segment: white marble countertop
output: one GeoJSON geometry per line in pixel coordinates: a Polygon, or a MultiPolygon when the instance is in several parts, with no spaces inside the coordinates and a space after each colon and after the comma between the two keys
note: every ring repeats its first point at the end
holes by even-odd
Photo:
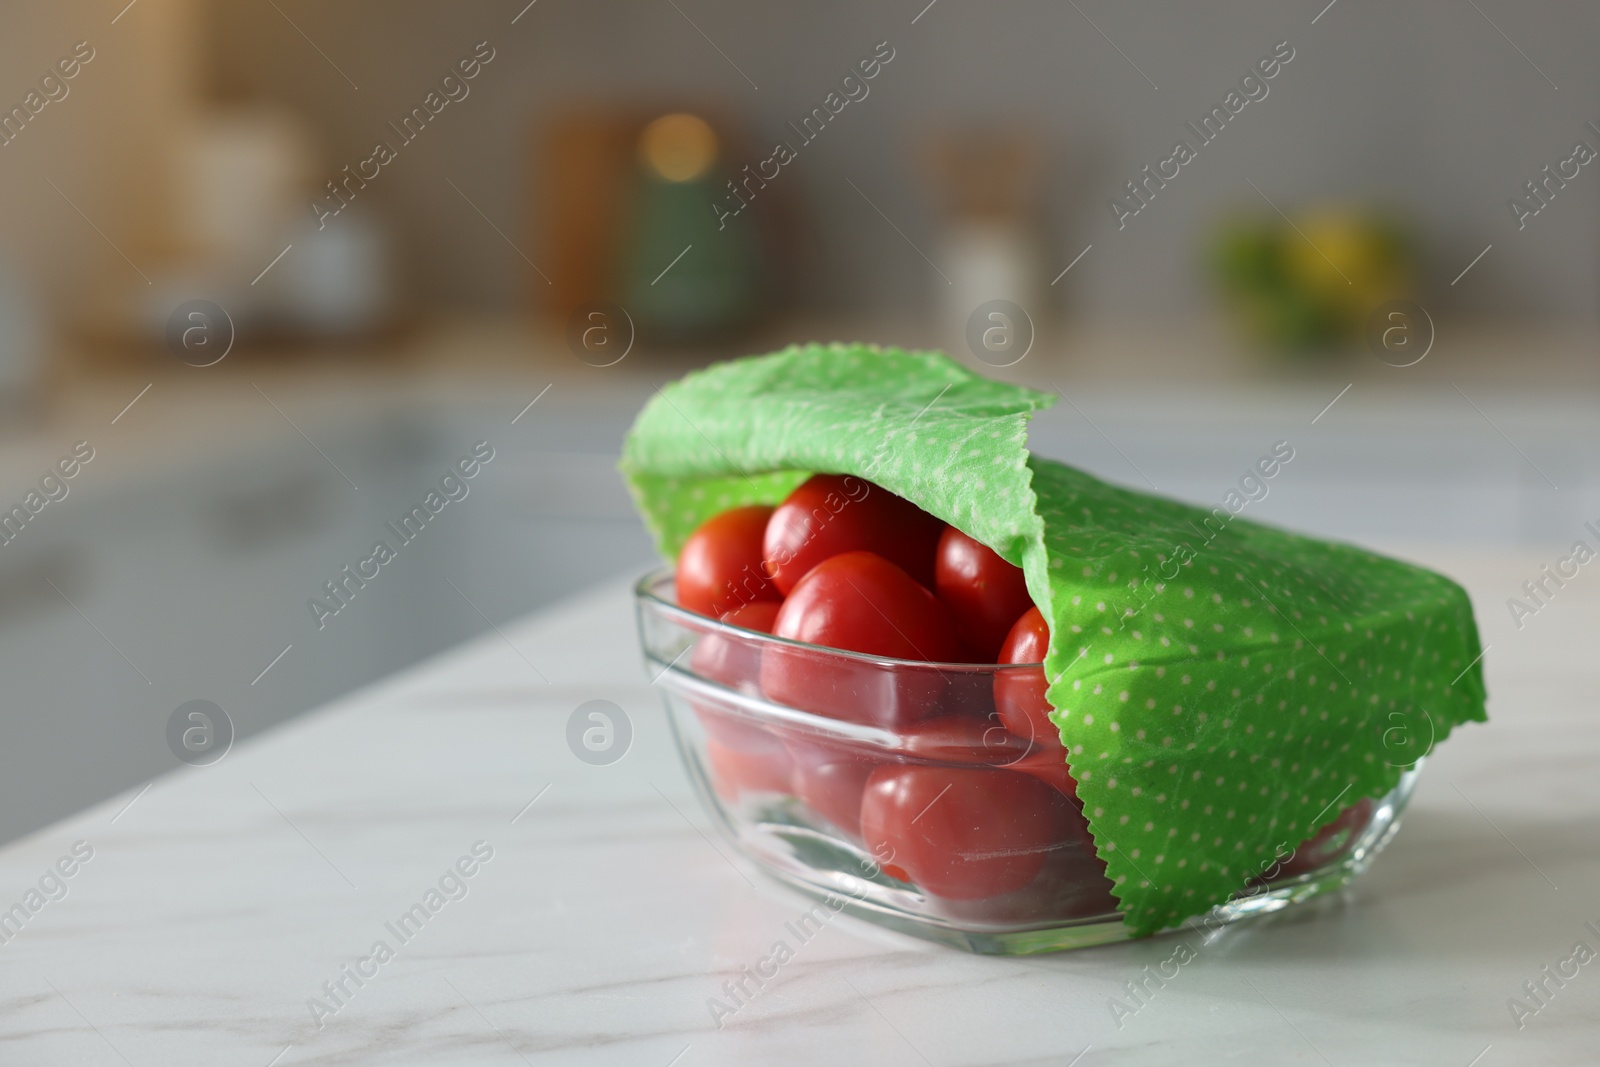
{"type": "Polygon", "coordinates": [[[737,872],[691,795],[636,648],[626,583],[614,582],[244,743],[211,767],[182,769],[0,850],[0,909],[21,901],[62,857],[92,852],[0,949],[0,1063],[38,1065],[620,1064],[689,1067],[705,1064],[1245,1064],[1421,1065],[1592,1064],[1600,1011],[1600,963],[1583,967],[1518,1029],[1506,1003],[1583,941],[1600,951],[1600,875],[1593,819],[1600,796],[1595,635],[1600,618],[1600,579],[1584,572],[1518,633],[1503,606],[1545,558],[1413,552],[1468,584],[1487,640],[1492,723],[1464,729],[1431,758],[1399,836],[1370,872],[1341,897],[1227,929],[1208,944],[1189,938],[1197,957],[1119,1029],[1107,1001],[1143,968],[1173,954],[1174,937],[1021,960],[976,957],[897,936],[841,915],[810,940],[753,1001],[718,1030],[706,1006],[724,979],[763,955],[806,904],[758,875],[737,872]],[[563,740],[571,710],[596,697],[622,705],[636,731],[626,757],[607,767],[580,763],[563,740]],[[477,847],[466,889],[402,943],[387,927],[477,847]],[[383,940],[395,950],[320,1024],[307,1004],[383,940]]]}

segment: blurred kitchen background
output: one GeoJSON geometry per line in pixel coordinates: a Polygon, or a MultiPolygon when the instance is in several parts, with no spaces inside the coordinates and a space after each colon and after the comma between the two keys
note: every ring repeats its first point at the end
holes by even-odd
{"type": "Polygon", "coordinates": [[[1065,400],[1036,421],[1035,447],[1117,481],[1214,505],[1276,440],[1297,454],[1250,515],[1420,558],[1438,544],[1558,556],[1600,512],[1596,450],[1600,179],[1576,145],[1600,146],[1599,10],[1572,0],[1539,5],[1211,2],[814,3],[312,0],[10,0],[0,13],[0,509],[26,508],[0,552],[0,835],[7,840],[178,766],[164,733],[172,710],[193,698],[215,701],[245,737],[597,581],[644,570],[654,556],[612,468],[628,421],[657,385],[711,360],[817,338],[943,347],[975,368],[1063,393],[1065,400]],[[480,440],[496,450],[470,488],[320,630],[308,606],[480,440]],[[1126,183],[1159,174],[1181,139],[1196,155],[1135,199],[1126,183]],[[81,441],[95,453],[70,480],[49,472],[81,441]]]}

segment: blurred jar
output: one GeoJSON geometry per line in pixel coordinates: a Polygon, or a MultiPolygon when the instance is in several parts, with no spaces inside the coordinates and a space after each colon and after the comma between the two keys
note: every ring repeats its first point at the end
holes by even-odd
{"type": "Polygon", "coordinates": [[[387,235],[374,213],[353,204],[319,230],[309,212],[285,237],[294,247],[261,283],[271,280],[272,322],[291,333],[330,338],[352,337],[373,332],[384,326],[393,310],[394,288],[387,235]]]}
{"type": "Polygon", "coordinates": [[[765,277],[759,224],[753,219],[737,219],[712,232],[707,226],[710,206],[726,200],[739,201],[729,193],[730,178],[721,161],[723,139],[703,117],[678,111],[658,117],[643,128],[637,141],[637,161],[622,234],[620,291],[643,336],[654,342],[679,343],[712,340],[749,325],[762,311],[765,277]]]}
{"type": "Polygon", "coordinates": [[[968,320],[979,307],[997,299],[1013,302],[1035,319],[1042,311],[1040,278],[1043,270],[1037,202],[1043,164],[1036,134],[1017,127],[983,124],[945,129],[933,137],[925,157],[942,215],[935,259],[950,283],[938,288],[944,326],[955,351],[964,349],[968,320]]]}
{"type": "Polygon", "coordinates": [[[143,299],[146,332],[161,333],[173,308],[196,298],[211,300],[224,309],[241,338],[277,337],[293,340],[345,339],[371,333],[385,325],[394,309],[394,276],[389,264],[390,243],[377,210],[360,200],[319,224],[308,205],[317,194],[317,175],[332,166],[318,163],[311,132],[302,118],[274,104],[250,103],[208,109],[186,126],[178,148],[177,185],[184,211],[179,218],[182,258],[162,269],[143,299]]]}
{"type": "Polygon", "coordinates": [[[197,256],[208,261],[248,269],[251,264],[263,264],[283,248],[282,234],[307,213],[308,190],[315,188],[313,138],[302,120],[288,110],[265,103],[207,109],[183,129],[176,166],[179,198],[181,239],[197,256]]]}

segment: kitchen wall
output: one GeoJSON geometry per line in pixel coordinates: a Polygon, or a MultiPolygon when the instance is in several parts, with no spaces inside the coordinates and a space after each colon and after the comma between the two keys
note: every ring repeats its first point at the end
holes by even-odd
{"type": "Polygon", "coordinates": [[[281,1],[217,6],[212,80],[230,92],[260,92],[291,101],[318,125],[330,173],[367,154],[373,140],[478,41],[489,40],[498,57],[473,88],[370,192],[373,202],[408,220],[409,261],[421,292],[470,306],[516,307],[534,287],[516,250],[483,236],[485,221],[445,183],[453,179],[492,220],[536,250],[529,159],[537,132],[557,110],[591,99],[727,108],[768,139],[815,106],[852,64],[885,39],[896,49],[893,62],[783,177],[809,204],[820,248],[805,299],[822,310],[921,309],[941,280],[917,252],[935,247],[933,206],[914,160],[920,136],[946,120],[1024,121],[1044,137],[1052,161],[1044,235],[1060,267],[1091,242],[1096,250],[1051,296],[1089,315],[1189,316],[1208,303],[1196,257],[1218,214],[1234,206],[1263,211],[1259,190],[1290,213],[1312,201],[1379,200],[1410,212],[1427,238],[1426,286],[1442,308],[1511,316],[1592,320],[1600,287],[1600,199],[1588,168],[1520,233],[1505,200],[1583,139],[1600,146],[1586,120],[1600,121],[1600,75],[1589,54],[1600,30],[1600,8],[1570,0],[1525,7],[1507,3],[1395,4],[1342,0],[1318,16],[1325,0],[1191,4],[937,1],[744,5],[730,0],[624,0],[596,5],[556,0],[451,3],[281,1]],[[1265,100],[1252,104],[1139,216],[1118,233],[1106,200],[1143,166],[1165,157],[1178,137],[1281,40],[1295,51],[1265,100]],[[1496,247],[1453,289],[1448,282],[1489,243],[1496,247]],[[899,236],[848,183],[859,186],[906,236],[899,236]],[[320,57],[285,15],[328,55],[320,57]]]}

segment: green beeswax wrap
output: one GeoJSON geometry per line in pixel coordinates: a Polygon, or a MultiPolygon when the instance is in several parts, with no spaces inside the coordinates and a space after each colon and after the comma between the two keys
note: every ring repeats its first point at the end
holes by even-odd
{"type": "Polygon", "coordinates": [[[1056,397],[979,377],[940,354],[837,344],[796,346],[775,354],[720,364],[664,388],[641,412],[626,442],[621,468],[661,552],[672,559],[698,524],[731,506],[777,502],[812,473],[854,474],[907,498],[1023,567],[1032,597],[1050,621],[1049,697],[1093,835],[1132,933],[1149,934],[1220,904],[1359,799],[1381,796],[1456,723],[1485,720],[1479,641],[1468,597],[1457,584],[1433,572],[1350,547],[1280,531],[1248,520],[1114,486],[1026,450],[1027,420],[1056,397]]]}

